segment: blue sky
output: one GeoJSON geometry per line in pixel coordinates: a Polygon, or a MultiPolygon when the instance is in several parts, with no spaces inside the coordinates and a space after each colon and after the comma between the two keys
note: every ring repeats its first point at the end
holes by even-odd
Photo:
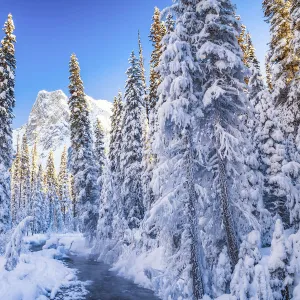
{"type": "MultiPolygon", "coordinates": [[[[172,0],[41,0],[13,0],[9,1],[1,1],[0,22],[4,23],[9,12],[13,14],[16,29],[15,33],[17,37],[16,54],[17,61],[16,88],[15,128],[26,122],[32,106],[39,90],[51,90],[61,89],[67,94],[68,78],[68,65],[70,54],[75,51],[79,59],[86,93],[96,99],[106,99],[111,101],[119,89],[123,89],[126,78],[125,73],[130,52],[137,47],[137,31],[140,30],[145,54],[146,63],[148,63],[151,50],[151,44],[148,40],[149,31],[154,5],[163,8],[171,4],[172,0]]],[[[243,23],[247,26],[252,35],[259,59],[263,62],[269,38],[268,25],[264,23],[260,0],[233,0],[237,7],[237,14],[241,15],[243,23]]]]}

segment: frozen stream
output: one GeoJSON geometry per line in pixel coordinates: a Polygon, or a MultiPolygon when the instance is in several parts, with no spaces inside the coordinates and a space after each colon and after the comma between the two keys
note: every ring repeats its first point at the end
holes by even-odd
{"type": "MultiPolygon", "coordinates": [[[[113,272],[109,270],[109,266],[101,262],[97,262],[93,260],[90,260],[85,257],[73,255],[71,255],[63,259],[64,263],[70,268],[77,269],[78,271],[77,276],[79,280],[84,282],[89,281],[91,282],[86,287],[89,293],[82,299],[99,300],[158,300],[159,298],[155,296],[152,291],[141,287],[126,279],[118,276],[113,272]]],[[[60,300],[65,298],[70,299],[69,296],[64,297],[64,295],[69,295],[68,290],[60,292],[56,295],[55,299],[60,300]]],[[[42,246],[31,246],[31,251],[38,251],[42,249],[42,246]]]]}

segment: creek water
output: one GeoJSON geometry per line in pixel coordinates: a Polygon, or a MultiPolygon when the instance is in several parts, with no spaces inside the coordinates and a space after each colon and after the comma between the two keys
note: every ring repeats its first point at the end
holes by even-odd
{"type": "MultiPolygon", "coordinates": [[[[79,285],[71,288],[71,291],[66,288],[64,288],[56,294],[55,300],[62,300],[66,299],[71,300],[75,299],[75,295],[79,295],[77,299],[102,300],[159,300],[151,290],[143,288],[135,284],[131,281],[117,275],[115,272],[111,271],[109,265],[89,259],[88,258],[74,255],[69,255],[61,260],[70,268],[78,270],[77,276],[80,281],[89,283],[85,287],[88,293],[84,296],[80,296],[80,292],[83,287],[79,285]]],[[[33,251],[38,251],[42,250],[43,245],[31,245],[30,250],[33,251]]]]}

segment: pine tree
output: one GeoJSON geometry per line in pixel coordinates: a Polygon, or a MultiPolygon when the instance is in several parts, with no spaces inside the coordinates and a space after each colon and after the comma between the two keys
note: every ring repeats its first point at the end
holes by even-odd
{"type": "Polygon", "coordinates": [[[71,114],[70,117],[71,139],[72,153],[71,157],[72,167],[72,173],[74,177],[74,187],[76,198],[76,202],[78,206],[78,216],[80,216],[80,224],[88,243],[92,242],[96,235],[96,230],[98,219],[98,211],[97,202],[99,198],[99,193],[97,185],[97,177],[98,177],[93,150],[93,144],[89,117],[89,113],[85,97],[83,85],[80,75],[80,68],[76,55],[72,54],[69,66],[70,74],[70,81],[69,88],[70,94],[69,105],[71,114]]]}
{"type": "Polygon", "coordinates": [[[243,61],[246,66],[249,67],[248,61],[248,51],[247,38],[246,27],[245,25],[241,25],[241,32],[238,38],[238,42],[243,53],[243,61]]]}
{"type": "Polygon", "coordinates": [[[274,300],[289,299],[289,291],[286,279],[288,277],[288,273],[287,268],[289,259],[289,255],[287,251],[287,247],[285,238],[284,233],[283,224],[279,218],[276,222],[274,231],[273,236],[271,248],[271,253],[268,262],[268,267],[270,274],[270,283],[274,299],[274,300]]]}
{"type": "Polygon", "coordinates": [[[47,199],[47,203],[49,206],[48,224],[47,229],[51,231],[55,231],[56,220],[55,211],[56,203],[58,200],[57,191],[56,186],[57,188],[57,181],[54,163],[53,151],[50,151],[47,161],[46,170],[46,189],[47,193],[46,195],[47,199]]]}
{"type": "Polygon", "coordinates": [[[250,76],[248,82],[248,96],[253,109],[253,115],[251,110],[249,110],[250,114],[247,114],[246,123],[249,144],[247,145],[245,155],[245,162],[249,170],[246,175],[248,184],[245,189],[245,193],[248,197],[250,201],[253,200],[253,205],[256,209],[252,212],[259,221],[260,225],[261,239],[263,245],[269,245],[271,241],[271,236],[270,232],[272,224],[272,219],[270,214],[266,208],[265,210],[265,204],[263,200],[264,189],[265,171],[264,162],[261,160],[264,155],[260,142],[260,138],[261,132],[256,129],[262,128],[260,115],[262,106],[263,99],[266,95],[265,88],[260,69],[259,63],[256,56],[255,51],[250,34],[248,32],[246,39],[248,58],[248,65],[250,72],[250,76]]]}
{"type": "Polygon", "coordinates": [[[256,108],[259,113],[259,122],[256,131],[258,142],[260,157],[260,169],[264,177],[264,203],[266,208],[275,216],[276,214],[280,215],[286,225],[289,224],[289,217],[287,207],[287,198],[286,187],[282,185],[285,181],[284,175],[282,171],[282,167],[285,156],[284,135],[281,129],[281,123],[279,117],[279,113],[272,101],[272,98],[268,91],[264,91],[259,94],[260,101],[257,102],[256,108]]]}
{"type": "Polygon", "coordinates": [[[67,161],[68,163],[67,150],[65,145],[61,158],[60,169],[58,177],[58,192],[59,198],[61,205],[63,217],[63,221],[66,228],[71,229],[72,227],[72,205],[71,198],[69,192],[69,177],[67,169],[67,161]]]}
{"type": "Polygon", "coordinates": [[[300,89],[299,85],[300,71],[300,66],[299,68],[300,62],[300,7],[298,1],[291,0],[291,8],[290,12],[291,16],[291,25],[292,37],[290,47],[294,61],[297,66],[298,67],[294,68],[295,75],[290,83],[290,88],[288,98],[288,109],[290,112],[290,119],[288,120],[291,126],[294,128],[293,131],[294,136],[296,136],[300,122],[300,116],[299,112],[300,104],[300,89]]]}
{"type": "Polygon", "coordinates": [[[270,64],[267,56],[266,59],[266,64],[265,62],[266,70],[266,80],[269,91],[270,92],[272,92],[273,88],[272,78],[270,64]]]}
{"type": "Polygon", "coordinates": [[[287,99],[289,84],[294,78],[296,73],[299,69],[299,63],[290,46],[293,35],[291,28],[291,18],[290,14],[291,2],[290,0],[263,0],[263,6],[264,12],[268,22],[270,23],[271,39],[269,54],[269,59],[272,75],[273,95],[276,106],[277,105],[285,103],[287,99]]]}
{"type": "Polygon", "coordinates": [[[99,168],[98,175],[99,173],[99,178],[101,178],[103,172],[103,168],[105,160],[105,152],[104,139],[105,135],[104,133],[104,129],[100,120],[101,119],[97,119],[97,121],[95,125],[95,129],[94,133],[95,139],[95,147],[94,145],[95,151],[95,155],[98,166],[99,164],[99,168]]]}
{"type": "Polygon", "coordinates": [[[261,259],[261,255],[259,250],[260,244],[260,237],[259,232],[253,231],[248,235],[246,240],[241,244],[239,255],[239,259],[238,263],[235,268],[230,286],[231,294],[233,296],[238,300],[255,299],[259,299],[256,294],[256,290],[253,288],[255,276],[255,267],[261,259]]]}
{"type": "Polygon", "coordinates": [[[111,120],[110,144],[109,147],[109,158],[111,166],[111,172],[114,173],[118,171],[119,170],[120,162],[120,155],[122,136],[121,129],[123,121],[123,108],[122,95],[120,91],[118,95],[118,96],[114,98],[112,113],[111,120]]]}
{"type": "MultiPolygon", "coordinates": [[[[143,49],[141,41],[140,33],[138,30],[138,37],[139,55],[139,61],[141,73],[141,79],[143,88],[145,93],[146,93],[147,88],[146,79],[144,63],[143,49]]],[[[145,107],[147,107],[146,104],[145,107]]]]}
{"type": "Polygon", "coordinates": [[[203,263],[204,259],[197,220],[201,211],[199,205],[200,189],[198,185],[196,176],[199,167],[196,163],[195,155],[197,147],[194,143],[199,127],[192,122],[200,110],[194,110],[197,101],[196,78],[200,79],[197,71],[195,50],[198,46],[190,43],[193,39],[193,34],[198,35],[203,30],[202,22],[198,21],[196,6],[201,1],[177,1],[176,6],[176,23],[175,30],[163,38],[164,50],[160,58],[160,62],[157,68],[161,81],[158,91],[159,100],[155,107],[160,117],[157,121],[157,127],[154,133],[153,148],[156,161],[154,165],[152,185],[155,197],[155,201],[144,225],[147,238],[146,245],[155,252],[158,248],[163,247],[166,266],[159,286],[161,295],[166,299],[201,299],[209,288],[205,286],[204,277],[205,272],[203,263]]]}
{"type": "Polygon", "coordinates": [[[230,260],[228,254],[227,247],[225,246],[219,256],[217,265],[216,266],[213,270],[213,283],[212,290],[214,297],[218,297],[229,292],[229,288],[231,277],[231,269],[230,260]]]}
{"type": "Polygon", "coordinates": [[[165,24],[167,33],[170,34],[172,32],[174,32],[175,26],[175,22],[173,18],[173,15],[169,12],[166,17],[166,19],[165,24]]]}
{"type": "Polygon", "coordinates": [[[128,78],[126,84],[125,98],[126,102],[124,108],[124,115],[122,127],[122,145],[120,161],[122,180],[122,193],[124,214],[130,228],[137,228],[144,215],[143,199],[141,178],[142,172],[142,137],[143,123],[142,119],[144,115],[144,110],[142,97],[143,92],[139,62],[132,51],[129,61],[130,66],[126,73],[128,78]]]}
{"type": "Polygon", "coordinates": [[[32,210],[33,214],[32,215],[34,219],[33,224],[33,232],[36,233],[41,233],[45,232],[47,228],[45,226],[45,220],[47,219],[45,205],[44,200],[45,202],[45,196],[43,192],[42,184],[43,170],[41,165],[39,165],[39,166],[36,178],[34,182],[34,186],[32,192],[32,210]]]}
{"type": "Polygon", "coordinates": [[[37,148],[37,143],[36,140],[32,150],[31,157],[30,177],[30,202],[28,206],[28,215],[32,215],[33,203],[33,199],[34,190],[36,186],[37,174],[37,163],[38,159],[37,148]]]}
{"type": "Polygon", "coordinates": [[[25,217],[28,211],[30,200],[30,165],[29,150],[27,141],[26,132],[23,136],[22,141],[21,151],[20,168],[20,173],[21,195],[21,209],[19,210],[20,214],[19,219],[18,217],[18,222],[25,217]]]}
{"type": "Polygon", "coordinates": [[[166,29],[164,25],[160,19],[160,11],[156,6],[155,8],[153,18],[153,22],[151,26],[150,33],[150,39],[154,48],[151,55],[150,66],[150,81],[148,101],[149,109],[148,107],[149,113],[154,110],[157,100],[158,102],[157,90],[159,85],[161,81],[158,71],[156,69],[158,66],[159,62],[162,52],[162,40],[165,33],[166,29]]]}
{"type": "Polygon", "coordinates": [[[240,132],[241,121],[238,116],[243,115],[247,112],[248,103],[243,91],[245,87],[244,82],[245,67],[242,60],[241,53],[235,34],[240,31],[240,23],[235,18],[234,7],[230,0],[216,2],[212,11],[206,0],[198,6],[199,17],[205,20],[204,28],[199,39],[200,47],[197,54],[201,59],[199,64],[202,72],[206,74],[204,83],[202,83],[203,93],[202,101],[204,118],[200,119],[202,135],[199,136],[203,163],[209,167],[203,169],[202,185],[207,187],[207,182],[211,181],[213,192],[207,201],[212,203],[212,209],[219,207],[218,215],[212,215],[214,226],[220,226],[219,220],[222,216],[222,226],[219,230],[223,232],[232,266],[234,267],[238,262],[239,242],[237,233],[240,234],[244,228],[250,228],[254,226],[246,216],[253,210],[252,203],[243,203],[241,199],[239,183],[240,178],[236,176],[236,172],[243,176],[245,171],[242,151],[245,141],[240,132]],[[232,64],[231,58],[233,54],[236,62],[232,64]],[[209,67],[209,72],[204,71],[209,67]]]}
{"type": "Polygon", "coordinates": [[[12,129],[13,109],[15,105],[15,97],[14,93],[15,79],[15,71],[16,65],[14,44],[16,40],[13,33],[15,29],[11,13],[9,14],[7,20],[4,25],[4,29],[5,36],[1,42],[2,46],[0,50],[0,127],[0,175],[1,173],[0,182],[0,234],[7,231],[11,225],[10,206],[11,197],[10,184],[10,177],[9,170],[12,164],[12,129]]]}
{"type": "Polygon", "coordinates": [[[71,198],[72,206],[72,213],[73,225],[73,229],[74,231],[78,230],[77,213],[78,209],[77,208],[76,198],[74,184],[74,177],[71,173],[69,176],[69,193],[71,198]]]}
{"type": "Polygon", "coordinates": [[[15,159],[13,163],[12,170],[12,183],[11,187],[12,193],[11,204],[11,208],[12,220],[13,224],[16,224],[17,218],[17,213],[20,208],[21,202],[21,198],[20,189],[21,185],[20,180],[20,175],[21,171],[20,166],[20,162],[21,156],[19,142],[19,138],[18,136],[17,142],[17,146],[15,159]]]}

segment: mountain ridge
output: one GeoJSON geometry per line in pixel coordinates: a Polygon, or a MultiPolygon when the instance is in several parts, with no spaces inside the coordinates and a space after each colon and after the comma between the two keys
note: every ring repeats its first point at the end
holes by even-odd
{"type": "MultiPolygon", "coordinates": [[[[69,121],[70,113],[68,103],[68,98],[62,90],[49,91],[41,90],[38,93],[26,123],[13,131],[13,144],[15,151],[17,146],[17,141],[21,142],[22,137],[26,132],[29,148],[33,146],[36,138],[38,142],[38,151],[40,159],[40,162],[44,167],[49,153],[52,150],[54,154],[55,165],[58,169],[60,161],[60,157],[64,147],[70,148],[70,134],[69,121]]],[[[110,126],[110,120],[112,103],[106,100],[96,100],[86,94],[87,103],[90,112],[90,116],[92,131],[97,118],[101,119],[106,135],[106,144],[108,141],[110,126]]]]}

